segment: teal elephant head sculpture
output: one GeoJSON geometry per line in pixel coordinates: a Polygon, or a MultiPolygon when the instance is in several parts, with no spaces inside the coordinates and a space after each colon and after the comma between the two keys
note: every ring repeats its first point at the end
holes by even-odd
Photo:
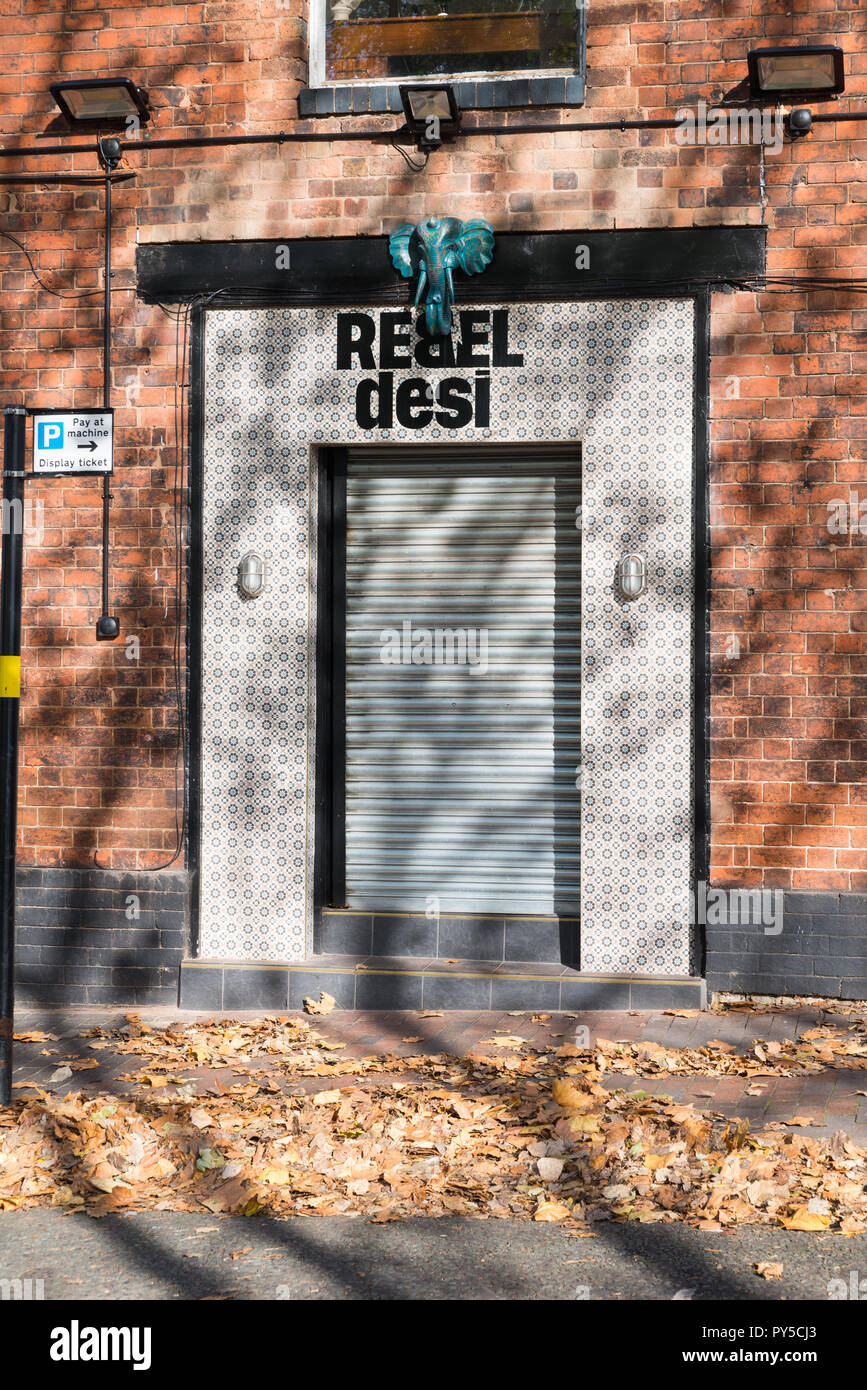
{"type": "Polygon", "coordinates": [[[389,248],[393,264],[404,278],[418,277],[415,305],[419,304],[426,290],[425,309],[427,331],[432,336],[448,335],[451,330],[451,311],[454,300],[453,270],[458,268],[469,274],[479,273],[491,262],[493,255],[494,233],[490,225],[483,219],[475,219],[465,222],[455,217],[429,217],[416,225],[407,223],[400,226],[390,235],[389,248]]]}

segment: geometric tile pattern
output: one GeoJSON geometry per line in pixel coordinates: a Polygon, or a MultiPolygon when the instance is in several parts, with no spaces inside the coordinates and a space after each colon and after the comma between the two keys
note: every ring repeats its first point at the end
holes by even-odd
{"type": "MultiPolygon", "coordinates": [[[[208,957],[263,961],[300,960],[312,949],[312,768],[315,737],[313,687],[315,639],[315,449],[327,444],[417,441],[581,443],[583,474],[581,768],[581,969],[656,974],[688,974],[691,859],[693,303],[690,299],[594,301],[458,307],[508,310],[510,351],[524,354],[523,366],[491,367],[489,426],[362,429],[355,421],[355,388],[360,377],[376,373],[337,369],[335,354],[337,309],[327,308],[210,310],[206,317],[205,356],[201,953],[208,957]],[[622,600],[615,585],[617,561],[628,550],[647,556],[647,592],[635,602],[622,600]],[[240,598],[236,563],[248,549],[263,555],[267,566],[266,591],[257,600],[240,598]]],[[[394,389],[407,377],[472,379],[475,368],[413,367],[394,370],[394,389]]]]}
{"type": "Polygon", "coordinates": [[[688,974],[690,933],[689,916],[692,863],[692,805],[693,403],[693,302],[647,303],[624,302],[595,316],[577,347],[578,375],[589,387],[585,406],[582,577],[582,826],[581,969],[688,974]],[[646,557],[647,589],[639,600],[624,600],[614,581],[620,556],[635,551],[646,557]]]}

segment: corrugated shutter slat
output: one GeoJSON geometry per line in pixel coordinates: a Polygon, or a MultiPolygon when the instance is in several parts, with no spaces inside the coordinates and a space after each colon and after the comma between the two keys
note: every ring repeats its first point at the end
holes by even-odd
{"type": "Polygon", "coordinates": [[[450,449],[446,454],[416,447],[407,451],[349,451],[347,467],[346,756],[346,903],[359,910],[423,911],[433,897],[441,913],[575,914],[578,910],[580,801],[575,781],[580,752],[580,465],[576,454],[450,449]],[[421,628],[429,632],[434,664],[390,664],[396,653],[410,658],[421,628]]]}

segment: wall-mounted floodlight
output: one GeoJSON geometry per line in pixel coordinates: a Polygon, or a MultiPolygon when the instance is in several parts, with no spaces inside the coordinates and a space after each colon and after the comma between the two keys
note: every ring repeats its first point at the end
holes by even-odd
{"type": "Polygon", "coordinates": [[[421,84],[417,85],[400,85],[399,89],[406,120],[407,130],[421,152],[428,153],[439,148],[443,141],[452,138],[460,131],[461,119],[454,88],[449,84],[421,84]]]}
{"type": "Polygon", "coordinates": [[[50,85],[51,94],[64,116],[72,123],[118,122],[122,123],[134,118],[144,124],[150,117],[147,94],[127,78],[111,78],[54,83],[50,85]]]}
{"type": "Polygon", "coordinates": [[[790,95],[836,96],[844,91],[845,85],[842,50],[834,46],[791,46],[754,49],[747,54],[751,96],[755,99],[774,100],[790,95]]]}

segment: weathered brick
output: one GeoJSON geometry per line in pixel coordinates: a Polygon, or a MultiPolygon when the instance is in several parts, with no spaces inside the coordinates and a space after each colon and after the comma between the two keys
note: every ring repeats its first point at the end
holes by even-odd
{"type": "MultiPolygon", "coordinates": [[[[844,536],[828,533],[829,506],[866,495],[867,308],[855,296],[807,290],[782,293],[713,293],[710,440],[714,882],[847,894],[867,887],[867,701],[863,695],[867,550],[858,512],[844,536]]],[[[34,483],[30,493],[45,508],[41,544],[27,547],[19,859],[27,874],[20,887],[21,930],[49,947],[114,930],[100,919],[118,914],[117,949],[134,949],[122,897],[137,890],[134,872],[104,884],[92,868],[94,851],[114,869],[145,870],[165,861],[175,849],[172,633],[164,613],[175,579],[170,495],[174,421],[174,325],[157,309],[116,293],[114,347],[118,439],[124,440],[113,504],[112,592],[122,631],[141,638],[141,658],[130,664],[122,644],[96,646],[92,631],[99,603],[99,489],[92,479],[34,483]]],[[[409,175],[387,143],[304,143],[272,148],[156,150],[124,159],[138,178],[115,189],[115,289],[131,285],[137,241],[380,235],[399,221],[466,207],[498,230],[766,223],[769,275],[859,274],[867,263],[863,171],[867,140],[861,123],[826,125],[765,159],[766,199],[762,208],[756,148],[679,145],[672,131],[524,134],[464,139],[435,153],[424,176],[409,175]]],[[[0,18],[8,51],[23,61],[0,78],[2,143],[31,143],[51,118],[46,74],[87,76],[120,62],[152,92],[154,136],[297,129],[296,99],[304,79],[306,4],[191,6],[64,8],[10,0],[0,18]]],[[[768,7],[686,0],[677,7],[617,2],[588,9],[588,98],[581,120],[670,115],[680,104],[718,97],[742,78],[746,46],[789,39],[791,22],[768,7]]],[[[7,243],[1,263],[0,380],[9,403],[92,404],[101,385],[99,300],[54,299],[37,287],[20,253],[7,243]]],[[[0,205],[50,286],[72,293],[101,283],[100,190],[45,187],[2,190],[0,205]]],[[[847,51],[847,105],[863,99],[867,86],[865,7],[827,2],[819,12],[834,11],[834,39],[847,51]]],[[[187,889],[182,874],[142,891],[141,908],[169,950],[180,949],[187,889]]],[[[91,156],[27,156],[28,171],[97,171],[91,156]]],[[[358,122],[393,124],[391,116],[329,118],[335,134],[358,122]]],[[[801,6],[799,37],[810,38],[818,21],[801,6]]]]}

